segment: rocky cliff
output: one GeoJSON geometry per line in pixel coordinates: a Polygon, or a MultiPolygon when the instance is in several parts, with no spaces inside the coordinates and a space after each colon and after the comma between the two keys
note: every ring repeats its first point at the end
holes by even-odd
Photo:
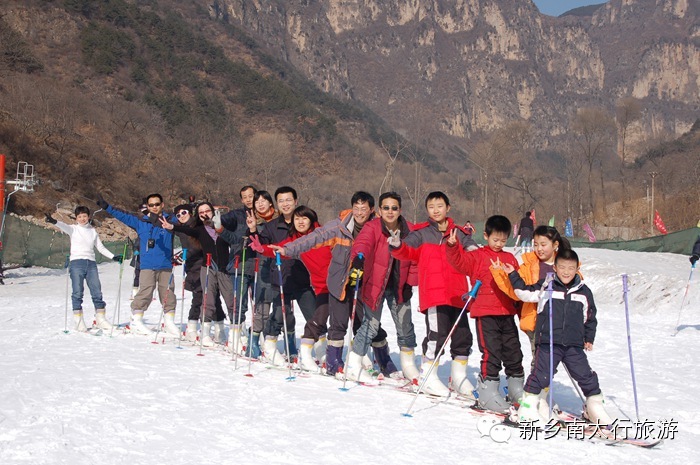
{"type": "Polygon", "coordinates": [[[218,0],[211,14],[240,25],[330,93],[363,102],[407,135],[469,137],[477,131],[490,130],[509,120],[520,118],[530,121],[545,141],[566,133],[571,114],[581,106],[603,106],[612,111],[618,98],[631,95],[643,100],[644,116],[641,124],[646,131],[686,132],[697,118],[700,102],[700,4],[691,0],[612,0],[589,16],[556,18],[541,15],[530,0],[515,1],[493,0],[218,0]]]}

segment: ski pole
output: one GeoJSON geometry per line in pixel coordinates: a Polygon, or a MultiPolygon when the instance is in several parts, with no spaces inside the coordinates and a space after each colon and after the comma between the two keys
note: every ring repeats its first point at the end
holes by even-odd
{"type": "Polygon", "coordinates": [[[676,327],[676,332],[672,335],[675,337],[680,330],[680,321],[682,310],[685,304],[692,278],[693,274],[696,265],[694,262],[691,266],[691,270],[685,290],[682,302],[679,311],[676,327]]]}
{"type": "Polygon", "coordinates": [[[585,407],[585,398],[580,388],[573,378],[569,371],[568,366],[567,368],[566,364],[562,364],[564,367],[570,380],[583,404],[585,407]]]}
{"type": "MultiPolygon", "coordinates": [[[[233,300],[232,311],[229,315],[229,339],[233,334],[233,340],[231,348],[232,356],[233,361],[235,357],[235,347],[236,345],[234,329],[234,317],[237,301],[237,299],[240,299],[240,294],[237,294],[237,290],[239,273],[239,261],[240,257],[236,256],[234,260],[234,265],[233,292],[233,300]]],[[[228,345],[228,339],[227,342],[228,345]]]]}
{"type": "MultiPolygon", "coordinates": [[[[115,304],[115,308],[112,321],[113,322],[112,327],[110,331],[110,337],[114,336],[113,335],[114,327],[119,324],[120,315],[121,297],[121,290],[122,280],[124,265],[124,260],[126,256],[129,240],[125,241],[122,257],[122,261],[120,264],[118,284],[118,289],[117,296],[115,304]]],[[[126,326],[123,331],[126,332],[126,326]]]]}
{"type": "Polygon", "coordinates": [[[68,316],[69,289],[70,277],[70,272],[69,268],[70,262],[70,254],[66,254],[65,262],[64,263],[64,267],[66,270],[66,284],[65,303],[64,326],[64,334],[69,332],[67,328],[68,316]]]}
{"type": "Polygon", "coordinates": [[[476,280],[474,285],[467,295],[469,295],[464,305],[451,329],[446,338],[445,341],[436,355],[434,360],[420,385],[407,411],[402,416],[411,417],[410,412],[420,393],[423,389],[432,372],[436,367],[439,360],[464,314],[470,303],[477,297],[478,291],[482,283],[480,280],[476,280]]]}
{"type": "Polygon", "coordinates": [[[286,310],[285,300],[283,286],[283,279],[281,267],[281,257],[278,251],[275,254],[276,258],[276,262],[278,270],[280,293],[281,307],[283,323],[283,331],[285,343],[286,353],[288,358],[287,362],[288,366],[289,375],[287,379],[289,381],[295,380],[295,378],[292,374],[291,367],[291,355],[289,349],[289,345],[287,325],[286,310]]]}
{"type": "Polygon", "coordinates": [[[549,418],[552,418],[553,410],[553,379],[554,369],[553,365],[554,363],[553,346],[553,310],[552,306],[553,294],[553,277],[554,273],[548,271],[546,279],[549,281],[547,289],[548,293],[549,313],[549,350],[550,348],[549,358],[549,418]]]}
{"type": "Polygon", "coordinates": [[[251,371],[252,357],[253,331],[253,326],[255,322],[255,318],[257,313],[257,283],[259,271],[259,258],[255,257],[254,281],[252,295],[252,313],[253,325],[251,325],[251,332],[248,345],[248,356],[249,360],[248,369],[248,373],[244,376],[252,377],[251,371]]]}
{"type": "MultiPolygon", "coordinates": [[[[238,349],[237,345],[240,338],[240,326],[243,302],[244,300],[242,296],[243,292],[244,284],[244,279],[242,275],[241,277],[240,288],[238,296],[239,300],[238,305],[238,313],[236,318],[238,327],[238,333],[234,333],[232,353],[232,359],[235,360],[234,366],[234,370],[238,369],[237,368],[238,356],[237,349],[238,349]]],[[[246,252],[246,248],[248,236],[243,236],[243,242],[242,255],[243,269],[245,269],[246,252]]],[[[230,323],[233,324],[233,321],[230,323]]]]}
{"type": "Polygon", "coordinates": [[[183,273],[182,280],[181,303],[181,308],[180,329],[178,339],[178,344],[177,348],[181,350],[182,329],[184,317],[184,308],[185,292],[186,272],[187,248],[183,248],[182,251],[183,273]]]}
{"type": "Polygon", "coordinates": [[[639,421],[639,414],[637,390],[632,351],[631,339],[630,322],[628,304],[628,274],[622,274],[623,288],[623,293],[625,309],[627,336],[628,350],[630,362],[631,375],[633,387],[634,400],[635,404],[636,417],[639,421]]]}
{"type": "MultiPolygon", "coordinates": [[[[360,277],[356,277],[356,280],[354,290],[353,302],[352,309],[350,317],[350,324],[349,328],[350,332],[348,347],[347,352],[345,359],[343,373],[343,384],[342,388],[338,388],[342,391],[347,391],[346,385],[347,379],[347,366],[351,349],[352,337],[352,333],[354,326],[354,321],[356,313],[356,309],[359,287],[360,281],[360,277]]],[[[363,254],[358,252],[358,257],[361,261],[363,258],[363,254]]]]}
{"type": "Polygon", "coordinates": [[[206,305],[208,290],[208,282],[209,272],[211,264],[212,254],[206,253],[206,267],[205,284],[202,305],[200,311],[201,334],[200,337],[199,351],[198,356],[205,356],[202,352],[203,347],[204,331],[204,317],[206,305]]]}
{"type": "MultiPolygon", "coordinates": [[[[161,324],[164,314],[166,310],[165,307],[167,304],[170,288],[173,284],[174,278],[174,274],[171,270],[171,272],[166,290],[166,294],[163,300],[162,306],[163,306],[162,312],[160,314],[158,323],[156,333],[154,337],[154,341],[152,341],[152,344],[158,344],[157,338],[161,330],[161,324]]],[[[160,289],[159,292],[159,298],[160,296],[160,289]]]]}

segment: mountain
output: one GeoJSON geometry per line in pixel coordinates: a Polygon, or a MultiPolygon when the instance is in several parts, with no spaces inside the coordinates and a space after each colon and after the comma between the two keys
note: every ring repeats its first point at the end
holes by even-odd
{"type": "Polygon", "coordinates": [[[463,0],[392,0],[386,1],[274,0],[263,3],[252,0],[220,0],[214,16],[242,27],[269,47],[272,53],[294,65],[321,88],[338,97],[362,102],[403,133],[462,139],[479,132],[492,130],[515,118],[531,121],[544,145],[567,133],[571,116],[578,107],[603,106],[612,112],[617,99],[630,95],[642,100],[645,111],[641,124],[646,132],[659,132],[664,130],[679,134],[688,130],[697,117],[700,85],[700,27],[698,23],[699,3],[686,0],[613,0],[596,10],[592,16],[555,18],[540,14],[531,1],[463,0]]]}

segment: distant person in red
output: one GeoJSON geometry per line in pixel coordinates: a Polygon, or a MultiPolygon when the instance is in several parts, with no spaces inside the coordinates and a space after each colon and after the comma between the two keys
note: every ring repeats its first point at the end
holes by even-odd
{"type": "Polygon", "coordinates": [[[473,236],[473,235],[476,231],[475,227],[472,224],[469,220],[467,220],[464,226],[464,230],[469,234],[473,236]]]}

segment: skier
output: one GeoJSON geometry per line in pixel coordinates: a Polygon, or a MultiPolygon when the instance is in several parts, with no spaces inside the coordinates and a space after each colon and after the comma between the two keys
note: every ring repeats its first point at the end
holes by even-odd
{"type": "Polygon", "coordinates": [[[518,229],[518,232],[520,236],[520,241],[521,247],[524,252],[528,252],[532,246],[532,242],[534,226],[534,223],[531,217],[531,211],[526,211],[524,217],[520,221],[518,229]]]}
{"type": "MultiPolygon", "coordinates": [[[[352,209],[341,211],[339,217],[308,234],[287,244],[279,250],[279,254],[297,259],[302,253],[312,249],[326,246],[331,248],[332,259],[328,271],[327,282],[329,293],[329,311],[328,344],[326,353],[325,374],[332,376],[343,372],[343,347],[353,304],[353,295],[356,282],[351,278],[351,269],[350,252],[354,241],[366,223],[374,217],[374,197],[365,191],[356,191],[351,198],[352,209]]],[[[356,318],[353,324],[353,331],[358,330],[362,317],[362,309],[357,309],[356,318]]],[[[382,327],[373,341],[386,340],[386,333],[382,327]]],[[[371,363],[364,360],[365,366],[372,367],[371,363]]],[[[360,279],[356,275],[354,279],[360,279]]]]}
{"type": "MultiPolygon", "coordinates": [[[[468,290],[466,277],[449,266],[443,243],[456,228],[455,237],[459,239],[460,247],[470,250],[477,248],[476,242],[448,216],[450,208],[449,198],[442,191],[428,193],[425,204],[429,219],[426,223],[415,225],[415,229],[403,240],[395,238],[391,244],[392,256],[398,260],[417,261],[419,281],[419,310],[425,315],[426,335],[422,343],[423,359],[420,371],[420,382],[424,382],[424,392],[431,395],[447,397],[451,391],[439,378],[436,370],[429,370],[459,315],[463,303],[462,297],[468,290]],[[424,377],[430,372],[429,379],[424,377]]],[[[467,318],[461,318],[452,336],[450,349],[452,358],[450,382],[452,389],[463,395],[472,396],[473,387],[467,378],[467,365],[472,343],[472,337],[467,318]]]]}
{"type": "MultiPolygon", "coordinates": [[[[197,238],[188,235],[183,232],[176,231],[175,233],[180,240],[183,249],[187,249],[186,260],[184,264],[186,276],[185,277],[185,289],[192,293],[191,306],[189,311],[185,339],[191,342],[197,341],[197,326],[202,307],[203,299],[203,290],[201,278],[201,270],[205,260],[201,244],[197,238]]],[[[183,204],[177,206],[174,210],[175,216],[180,224],[192,228],[193,228],[202,222],[192,214],[192,204],[183,204]]],[[[216,321],[219,321],[225,318],[218,292],[214,297],[216,321]]]]}
{"type": "MultiPolygon", "coordinates": [[[[312,287],[306,288],[290,288],[290,298],[296,297],[302,300],[309,300],[313,294],[315,305],[315,310],[312,316],[305,315],[307,322],[301,341],[301,369],[308,371],[317,371],[318,367],[312,355],[312,350],[317,341],[321,338],[325,339],[326,323],[328,316],[328,288],[326,282],[331,256],[330,247],[321,247],[310,250],[301,254],[300,258],[309,273],[312,287]],[[317,325],[317,321],[322,321],[321,325],[317,325]]],[[[286,244],[311,232],[320,226],[316,212],[305,206],[298,206],[293,213],[293,222],[290,227],[289,236],[279,244],[262,246],[256,236],[252,236],[253,249],[267,257],[274,257],[275,253],[286,244]]],[[[317,357],[321,363],[326,350],[318,350],[317,357]]],[[[285,298],[288,293],[285,289],[285,298]]],[[[293,282],[298,284],[298,280],[293,282]]]]}
{"type": "MultiPolygon", "coordinates": [[[[164,219],[160,220],[163,228],[170,231],[181,232],[198,240],[204,256],[211,255],[212,263],[208,270],[203,267],[200,271],[200,282],[205,283],[206,300],[204,304],[205,312],[202,322],[201,335],[202,346],[211,347],[217,344],[223,344],[226,337],[224,323],[225,315],[222,311],[218,313],[215,301],[221,296],[230,314],[233,314],[233,282],[230,275],[226,270],[230,251],[228,242],[216,234],[216,229],[221,227],[220,218],[220,213],[216,212],[212,204],[206,201],[198,204],[195,211],[199,221],[192,227],[182,224],[173,224],[164,219]],[[214,339],[211,338],[212,321],[214,329],[214,339]]],[[[191,330],[190,324],[188,320],[188,329],[191,330]]]]}
{"type": "Polygon", "coordinates": [[[54,225],[70,236],[70,258],[69,271],[72,287],[71,296],[75,331],[86,332],[87,328],[83,318],[83,311],[82,307],[84,291],[84,283],[87,283],[95,309],[95,323],[97,328],[105,330],[113,328],[105,316],[106,305],[103,299],[94,251],[95,247],[101,254],[110,259],[122,263],[123,255],[114,255],[102,243],[96,230],[89,224],[90,216],[90,210],[85,206],[77,206],[74,211],[77,224],[71,225],[55,220],[49,213],[44,214],[47,222],[54,225]]]}
{"type": "Polygon", "coordinates": [[[516,294],[524,302],[538,302],[538,315],[536,325],[536,354],[535,369],[528,377],[518,412],[520,422],[529,421],[535,426],[543,427],[549,421],[542,416],[538,407],[540,391],[551,385],[550,370],[552,374],[560,362],[564,363],[586,398],[585,406],[587,417],[591,422],[609,426],[613,421],[604,408],[604,399],[599,386],[598,376],[590,367],[585,352],[592,350],[597,326],[596,308],[591,290],[583,282],[578,273],[579,267],[579,257],[572,249],[560,250],[555,259],[554,268],[555,277],[552,283],[551,308],[549,306],[550,294],[541,290],[546,286],[545,278],[532,285],[527,285],[510,264],[503,263],[503,269],[508,275],[516,294]],[[553,339],[553,367],[550,367],[550,338],[553,339]],[[553,331],[550,335],[549,316],[551,310],[553,331]]]}
{"type": "Polygon", "coordinates": [[[355,381],[371,379],[369,374],[362,368],[362,359],[366,354],[371,343],[375,355],[375,359],[384,375],[389,376],[398,371],[391,359],[388,345],[386,340],[370,343],[379,330],[383,305],[387,303],[396,327],[401,366],[405,378],[411,380],[419,378],[419,372],[415,364],[414,349],[416,345],[416,338],[411,312],[412,285],[408,283],[410,279],[415,282],[417,273],[415,263],[397,260],[390,255],[389,242],[394,235],[404,239],[414,226],[401,215],[401,196],[395,192],[387,192],[379,197],[379,217],[367,222],[353,244],[351,255],[354,269],[363,270],[360,302],[364,311],[364,318],[355,338],[346,370],[347,378],[355,381]]]}
{"type": "Polygon", "coordinates": [[[164,213],[164,204],[162,196],[157,193],[146,196],[148,212],[147,216],[137,216],[120,210],[112,206],[99,194],[96,203],[108,213],[137,232],[139,239],[140,257],[139,290],[131,304],[132,313],[130,329],[135,333],[147,335],[153,332],[143,324],[144,313],[152,301],[157,286],[160,302],[163,307],[165,328],[166,333],[176,337],[180,336],[180,329],[174,322],[176,307],[176,300],[172,273],[173,235],[161,227],[160,219],[162,218],[169,221],[173,219],[171,215],[164,213]]]}
{"type": "Polygon", "coordinates": [[[508,400],[512,403],[518,403],[522,395],[524,379],[523,360],[518,331],[515,322],[516,309],[514,303],[514,296],[510,296],[500,290],[490,270],[492,265],[505,262],[517,269],[518,265],[517,259],[510,253],[503,250],[510,235],[511,223],[505,216],[495,215],[488,218],[485,224],[483,237],[487,242],[487,246],[470,252],[464,252],[457,244],[456,232],[453,231],[447,241],[447,261],[458,271],[482,282],[478,297],[471,306],[471,317],[475,319],[478,345],[482,354],[478,382],[478,405],[482,408],[499,412],[507,412],[510,407],[500,393],[500,372],[503,365],[507,377],[508,389],[508,400]]]}
{"type": "Polygon", "coordinates": [[[240,282],[234,285],[238,288],[233,291],[239,295],[239,300],[232,316],[233,330],[229,332],[228,347],[233,350],[234,340],[238,341],[238,351],[248,344],[248,335],[241,332],[239,325],[245,327],[247,309],[247,297],[253,289],[255,270],[256,253],[247,245],[244,253],[243,245],[249,235],[246,220],[248,213],[254,212],[254,203],[257,190],[253,185],[245,185],[239,191],[241,207],[222,215],[221,220],[223,227],[235,235],[226,238],[229,242],[231,252],[227,271],[235,278],[234,264],[239,260],[239,270],[240,282]],[[240,308],[241,315],[236,314],[240,308]],[[241,262],[245,257],[245,263],[241,262]]]}

